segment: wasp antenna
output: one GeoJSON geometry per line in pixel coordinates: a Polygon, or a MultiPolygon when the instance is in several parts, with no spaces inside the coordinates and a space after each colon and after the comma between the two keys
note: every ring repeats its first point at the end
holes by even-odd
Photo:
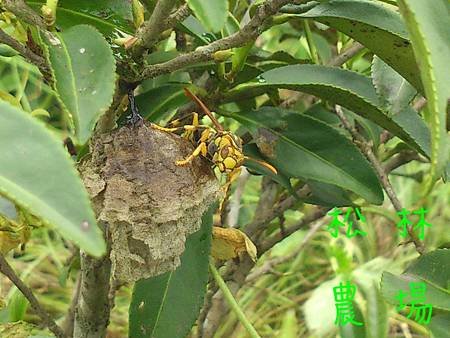
{"type": "Polygon", "coordinates": [[[251,157],[245,156],[244,158],[247,160],[249,160],[257,163],[263,166],[274,173],[274,174],[278,174],[277,169],[268,163],[264,161],[256,159],[251,157]]]}
{"type": "Polygon", "coordinates": [[[223,131],[224,129],[222,126],[213,115],[211,112],[201,100],[187,88],[184,88],[184,90],[185,94],[200,106],[200,107],[204,112],[211,120],[218,131],[223,131]]]}

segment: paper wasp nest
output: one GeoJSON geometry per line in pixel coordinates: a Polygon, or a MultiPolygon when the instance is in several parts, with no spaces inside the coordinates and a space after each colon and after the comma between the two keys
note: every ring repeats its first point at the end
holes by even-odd
{"type": "Polygon", "coordinates": [[[110,134],[100,136],[91,142],[91,155],[79,166],[84,182],[92,198],[98,221],[109,229],[112,244],[111,251],[112,272],[115,279],[128,282],[157,275],[176,268],[180,263],[180,256],[184,250],[186,237],[199,229],[202,215],[218,195],[219,185],[209,164],[205,159],[197,158],[189,165],[181,167],[175,165],[175,161],[187,157],[193,150],[192,144],[177,135],[157,130],[146,124],[133,127],[126,126],[116,130],[110,134]]]}

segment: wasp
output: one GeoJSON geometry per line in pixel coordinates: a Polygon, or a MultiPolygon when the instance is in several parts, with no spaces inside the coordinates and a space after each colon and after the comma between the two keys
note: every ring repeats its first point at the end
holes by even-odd
{"type": "Polygon", "coordinates": [[[172,132],[183,130],[182,137],[186,138],[192,142],[195,148],[193,152],[185,158],[176,161],[176,166],[185,166],[192,162],[194,158],[201,156],[212,162],[213,168],[217,167],[220,172],[226,174],[227,178],[224,188],[226,193],[230,185],[239,175],[242,167],[245,160],[250,160],[259,163],[271,171],[276,174],[277,170],[271,165],[265,162],[244,155],[242,145],[242,140],[237,136],[230,132],[225,130],[212,113],[200,99],[188,89],[184,88],[185,94],[194,101],[209,118],[212,122],[213,126],[204,125],[200,124],[198,114],[194,112],[193,115],[192,124],[179,127],[167,128],[156,125],[154,127],[163,131],[172,132]]]}

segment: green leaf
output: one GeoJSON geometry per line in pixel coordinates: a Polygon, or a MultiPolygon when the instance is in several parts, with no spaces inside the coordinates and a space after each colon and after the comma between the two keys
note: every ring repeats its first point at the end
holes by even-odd
{"type": "Polygon", "coordinates": [[[394,134],[425,155],[430,153],[429,147],[430,134],[422,119],[412,109],[406,109],[393,116],[389,116],[382,110],[378,97],[370,79],[360,74],[350,71],[337,68],[314,65],[289,65],[267,71],[259,76],[256,82],[239,85],[224,95],[228,101],[239,97],[254,96],[260,94],[269,88],[283,88],[302,91],[340,105],[354,112],[359,115],[372,121],[394,134]]]}
{"type": "Polygon", "coordinates": [[[212,1],[196,0],[187,0],[188,5],[196,16],[205,27],[207,29],[213,32],[219,32],[224,26],[227,19],[228,13],[228,0],[216,0],[212,1]]]}
{"type": "Polygon", "coordinates": [[[129,313],[129,319],[130,325],[129,330],[131,338],[145,337],[150,338],[181,338],[187,335],[195,321],[202,306],[208,278],[208,266],[211,240],[212,218],[214,209],[212,206],[207,213],[203,216],[201,230],[189,236],[186,242],[186,248],[181,258],[181,265],[174,271],[158,276],[138,281],[134,288],[129,313]]]}
{"type": "Polygon", "coordinates": [[[18,218],[18,214],[16,209],[14,203],[13,203],[7,199],[1,196],[0,197],[0,216],[4,216],[12,220],[17,220],[18,218]]]}
{"type": "Polygon", "coordinates": [[[27,300],[24,295],[16,290],[10,300],[7,307],[8,311],[8,319],[10,322],[14,322],[18,321],[23,320],[29,304],[27,300]]]}
{"type": "Polygon", "coordinates": [[[363,323],[361,326],[349,324],[342,326],[339,327],[339,331],[342,338],[363,338],[367,337],[366,334],[366,329],[364,325],[364,319],[363,315],[357,303],[353,301],[352,303],[354,310],[355,316],[355,320],[360,323],[363,323]]]}
{"type": "MultiPolygon", "coordinates": [[[[211,42],[211,36],[205,29],[198,19],[192,15],[190,15],[182,22],[178,23],[178,29],[183,32],[192,36],[196,39],[198,43],[202,44],[207,44],[211,42]]],[[[215,36],[214,39],[215,41],[215,36]]]]}
{"type": "MultiPolygon", "coordinates": [[[[101,33],[111,37],[119,30],[123,31],[130,34],[134,32],[132,10],[130,1],[114,0],[59,0],[56,14],[56,26],[61,29],[64,30],[76,25],[83,24],[91,25],[97,28],[101,33]]],[[[42,6],[47,0],[35,0],[26,2],[39,13],[42,6]]]]}
{"type": "MultiPolygon", "coordinates": [[[[396,276],[388,272],[384,272],[382,277],[381,286],[382,293],[388,302],[398,304],[395,296],[401,289],[409,294],[409,282],[424,282],[426,285],[426,303],[432,305],[433,307],[450,311],[450,272],[445,268],[450,260],[450,249],[439,249],[421,256],[408,267],[402,275],[396,276]]],[[[406,296],[404,303],[410,303],[410,297],[406,296]]]]}
{"type": "Polygon", "coordinates": [[[445,266],[450,262],[450,249],[438,249],[420,257],[415,261],[406,269],[405,273],[411,274],[419,276],[423,279],[440,287],[446,289],[450,289],[450,269],[441,269],[445,266]]]}
{"type": "Polygon", "coordinates": [[[385,302],[378,287],[375,283],[372,283],[372,287],[366,288],[362,287],[363,292],[367,303],[366,309],[366,320],[367,338],[385,338],[388,336],[389,326],[388,310],[385,302]]]}
{"type": "Polygon", "coordinates": [[[74,242],[91,255],[100,256],[105,252],[105,245],[101,232],[97,226],[94,214],[91,207],[88,195],[78,175],[68,154],[62,146],[62,142],[54,138],[52,134],[40,123],[24,112],[4,102],[0,102],[0,193],[18,205],[41,219],[46,223],[54,226],[65,238],[74,242]]]}
{"type": "Polygon", "coordinates": [[[429,326],[428,326],[432,334],[432,338],[448,338],[448,332],[450,325],[450,313],[446,313],[444,314],[440,314],[433,316],[430,322],[429,326]]]}
{"type": "Polygon", "coordinates": [[[111,49],[103,37],[95,28],[85,25],[79,25],[57,34],[52,38],[46,35],[49,61],[52,67],[55,80],[55,88],[65,106],[73,117],[75,128],[75,133],[78,143],[83,144],[87,142],[91,135],[95,125],[98,120],[111,104],[115,86],[115,61],[111,49]]]}
{"type": "Polygon", "coordinates": [[[256,111],[230,114],[230,116],[245,126],[253,136],[261,152],[269,162],[283,174],[289,177],[297,177],[314,180],[335,185],[355,192],[372,203],[379,204],[383,201],[383,194],[375,173],[367,161],[354,145],[336,129],[308,116],[294,112],[272,107],[264,107],[256,111]]]}
{"type": "Polygon", "coordinates": [[[163,86],[151,89],[142,94],[138,95],[136,98],[136,103],[140,110],[141,115],[145,118],[155,122],[159,121],[166,112],[176,109],[189,101],[183,90],[186,84],[168,84],[163,86]]]}
{"type": "Polygon", "coordinates": [[[299,337],[300,331],[299,324],[297,319],[295,310],[293,309],[288,309],[283,316],[280,330],[277,336],[279,338],[295,338],[299,337]]]}
{"type": "MultiPolygon", "coordinates": [[[[308,179],[307,181],[308,185],[311,190],[311,195],[305,198],[304,201],[311,204],[327,206],[332,207],[353,205],[348,192],[334,185],[308,179]]],[[[243,164],[252,172],[256,172],[271,177],[276,182],[286,189],[291,195],[298,197],[290,182],[290,179],[281,172],[275,174],[264,166],[255,162],[247,160],[243,164]]],[[[243,146],[245,155],[246,155],[259,160],[264,160],[256,145],[257,144],[247,144],[243,146]]]]}
{"type": "Polygon", "coordinates": [[[425,117],[430,127],[432,137],[431,142],[431,170],[428,188],[432,188],[433,184],[442,174],[449,158],[450,148],[450,137],[447,132],[446,124],[448,101],[450,97],[450,80],[448,74],[448,62],[450,54],[449,38],[450,34],[450,9],[448,0],[423,1],[419,0],[399,0],[398,3],[410,33],[413,47],[428,102],[427,104],[429,112],[425,117]]]}
{"type": "Polygon", "coordinates": [[[333,292],[333,287],[339,285],[340,279],[336,277],[331,280],[325,281],[319,284],[319,286],[312,290],[311,296],[307,300],[302,308],[304,314],[306,326],[313,337],[327,337],[335,336],[331,334],[337,329],[334,323],[336,316],[336,310],[333,292]]]}
{"type": "MultiPolygon", "coordinates": [[[[384,272],[382,278],[382,293],[388,303],[399,304],[399,302],[395,298],[399,291],[402,290],[408,294],[410,289],[409,284],[412,282],[418,283],[424,281],[418,276],[416,276],[405,274],[398,276],[392,274],[388,272],[384,272]]],[[[450,294],[448,291],[430,284],[426,282],[426,303],[432,305],[433,307],[450,311],[450,294]]],[[[411,297],[407,295],[404,299],[405,304],[411,303],[411,297]]]]}
{"type": "Polygon", "coordinates": [[[353,205],[349,192],[335,185],[325,183],[309,179],[307,182],[308,185],[311,190],[311,196],[306,199],[307,203],[331,207],[337,207],[348,206],[353,205]]]}
{"type": "Polygon", "coordinates": [[[420,91],[422,86],[410,41],[408,39],[408,33],[400,15],[388,7],[378,2],[363,0],[341,0],[337,1],[328,1],[320,4],[309,11],[298,16],[313,19],[341,31],[361,43],[377,55],[398,72],[414,86],[420,91]]]}
{"type": "Polygon", "coordinates": [[[390,115],[396,114],[404,110],[414,98],[417,92],[406,80],[393,69],[378,57],[375,55],[372,66],[372,80],[375,88],[380,99],[380,103],[382,104],[382,108],[390,115]]]}
{"type": "MultiPolygon", "coordinates": [[[[292,187],[289,178],[278,172],[277,175],[270,170],[264,166],[254,161],[246,160],[243,165],[249,169],[251,173],[254,172],[270,177],[274,181],[278,183],[283,187],[287,189],[291,194],[296,194],[292,187]]],[[[259,160],[264,161],[264,159],[261,155],[256,145],[254,144],[246,144],[243,148],[245,155],[251,158],[259,160]]]]}

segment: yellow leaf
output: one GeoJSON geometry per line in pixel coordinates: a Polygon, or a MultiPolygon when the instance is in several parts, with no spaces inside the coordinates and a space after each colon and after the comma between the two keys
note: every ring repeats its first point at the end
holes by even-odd
{"type": "Polygon", "coordinates": [[[31,114],[34,117],[41,117],[39,116],[46,117],[50,118],[50,113],[46,110],[41,108],[39,108],[32,111],[31,114]]]}
{"type": "Polygon", "coordinates": [[[27,225],[23,225],[16,222],[1,215],[0,216],[0,253],[4,255],[6,254],[20,245],[26,243],[29,239],[31,235],[31,227],[27,225]]]}
{"type": "Polygon", "coordinates": [[[139,28],[142,24],[144,21],[144,8],[142,4],[141,4],[139,0],[132,0],[132,7],[133,19],[135,27],[135,28],[139,28]]]}
{"type": "Polygon", "coordinates": [[[255,262],[257,258],[257,251],[256,247],[247,235],[243,232],[237,229],[231,228],[223,228],[214,226],[212,234],[212,245],[211,254],[215,259],[226,260],[239,257],[240,259],[244,254],[248,254],[251,259],[255,262]]]}
{"type": "Polygon", "coordinates": [[[17,99],[17,98],[7,92],[3,91],[0,91],[0,100],[6,101],[14,106],[21,108],[22,108],[20,103],[17,99]]]}

